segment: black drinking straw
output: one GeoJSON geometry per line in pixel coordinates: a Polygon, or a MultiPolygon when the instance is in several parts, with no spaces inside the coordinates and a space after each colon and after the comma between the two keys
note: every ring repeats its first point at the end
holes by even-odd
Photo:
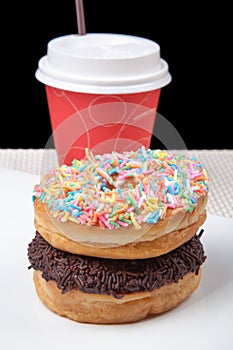
{"type": "Polygon", "coordinates": [[[83,0],[76,0],[76,9],[77,19],[78,33],[79,35],[83,35],[86,34],[85,19],[84,13],[83,0]]]}

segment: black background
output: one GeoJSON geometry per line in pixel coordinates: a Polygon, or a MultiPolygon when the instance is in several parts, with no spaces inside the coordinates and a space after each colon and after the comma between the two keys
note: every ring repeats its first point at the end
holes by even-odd
{"type": "MultiPolygon", "coordinates": [[[[84,0],[86,27],[86,32],[99,32],[120,33],[141,36],[155,41],[160,45],[161,57],[167,61],[172,78],[172,82],[162,89],[158,108],[158,112],[171,122],[183,139],[188,149],[214,149],[233,148],[231,123],[233,115],[232,100],[232,20],[231,11],[224,2],[208,5],[202,1],[176,2],[160,1],[156,2],[148,0],[140,1],[106,1],[84,0]]],[[[52,0],[41,0],[37,2],[15,3],[10,2],[3,8],[1,20],[6,16],[7,21],[2,31],[1,49],[2,57],[2,87],[4,91],[1,103],[2,108],[1,121],[0,148],[43,148],[51,134],[51,129],[44,86],[36,80],[35,75],[39,59],[46,54],[48,41],[56,37],[77,32],[75,0],[58,1],[52,0]]]]}

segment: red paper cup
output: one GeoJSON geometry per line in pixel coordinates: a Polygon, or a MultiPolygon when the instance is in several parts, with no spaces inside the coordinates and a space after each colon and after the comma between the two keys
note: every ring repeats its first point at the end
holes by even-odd
{"type": "Polygon", "coordinates": [[[143,145],[148,148],[150,145],[161,88],[169,83],[171,79],[166,62],[160,58],[160,46],[151,40],[133,36],[114,34],[87,34],[82,36],[76,35],[69,35],[54,39],[49,43],[47,55],[41,58],[36,75],[37,79],[45,84],[54,141],[58,156],[59,164],[65,163],[70,164],[74,158],[81,159],[85,154],[85,147],[96,153],[122,152],[136,149],[143,145]]]}
{"type": "Polygon", "coordinates": [[[85,148],[92,150],[95,154],[110,153],[113,151],[121,152],[138,149],[142,145],[148,148],[150,145],[160,93],[160,89],[150,91],[131,94],[106,95],[81,93],[63,90],[46,86],[46,90],[49,109],[54,141],[58,156],[59,164],[70,164],[74,158],[80,159],[84,157],[85,153],[85,148]]]}

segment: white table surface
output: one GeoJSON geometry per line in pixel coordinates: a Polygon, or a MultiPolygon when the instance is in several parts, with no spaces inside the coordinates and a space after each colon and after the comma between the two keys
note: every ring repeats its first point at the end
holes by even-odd
{"type": "MultiPolygon", "coordinates": [[[[179,152],[189,156],[196,156],[206,170],[210,179],[209,186],[209,201],[207,207],[208,212],[211,214],[227,217],[233,217],[233,150],[218,150],[215,149],[211,150],[180,150],[179,152]]],[[[0,149],[0,168],[15,169],[24,172],[38,175],[47,170],[48,170],[57,164],[57,157],[54,149],[0,149]]]]}

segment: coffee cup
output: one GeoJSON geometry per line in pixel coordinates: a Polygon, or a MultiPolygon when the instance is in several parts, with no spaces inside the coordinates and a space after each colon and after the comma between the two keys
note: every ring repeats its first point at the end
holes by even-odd
{"type": "Polygon", "coordinates": [[[99,153],[123,152],[136,149],[143,145],[148,148],[150,145],[160,96],[161,88],[170,83],[171,78],[166,61],[160,57],[160,46],[153,41],[145,38],[122,34],[90,33],[83,35],[74,34],[59,37],[49,41],[47,49],[47,55],[40,59],[36,73],[36,78],[45,85],[53,136],[59,164],[70,164],[74,158],[78,159],[83,158],[86,149],[99,153]]]}

